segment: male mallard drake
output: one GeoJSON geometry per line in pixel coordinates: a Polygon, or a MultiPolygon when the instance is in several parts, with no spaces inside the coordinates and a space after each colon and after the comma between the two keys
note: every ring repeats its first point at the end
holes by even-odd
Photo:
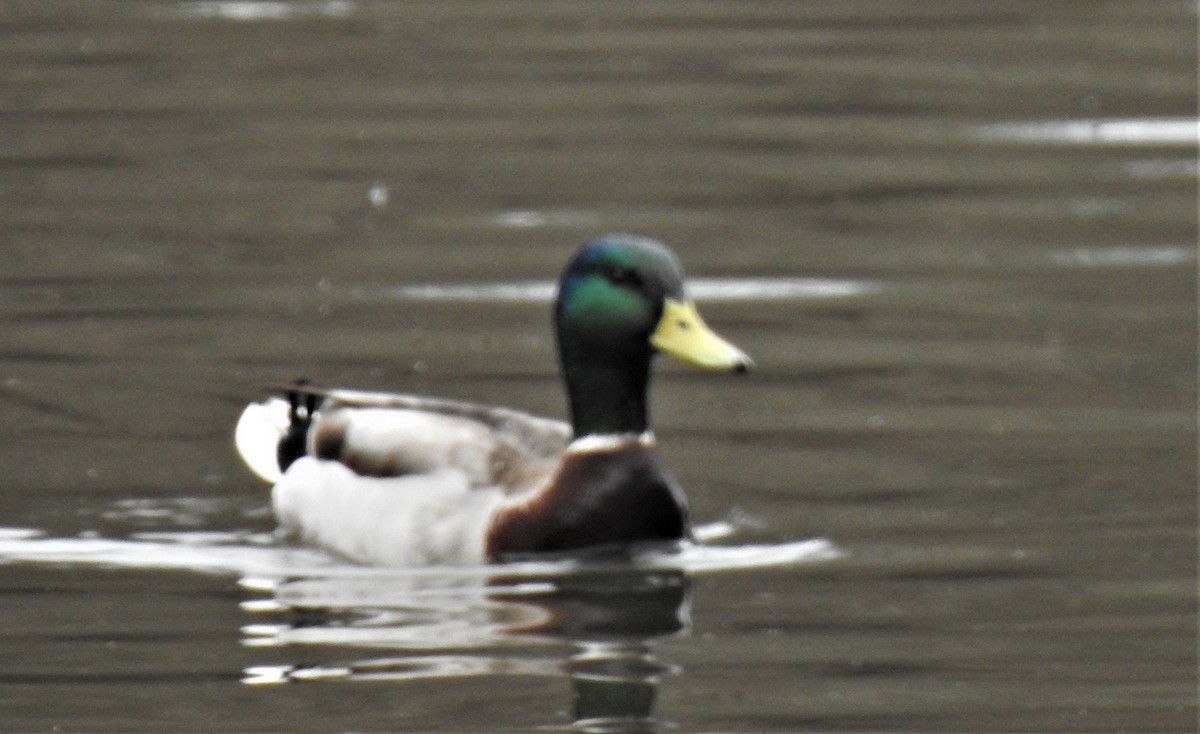
{"type": "Polygon", "coordinates": [[[653,355],[661,351],[705,368],[741,372],[752,366],[749,357],[708,329],[684,293],[683,270],[674,253],[655,240],[611,234],[582,247],[567,264],[559,284],[554,319],[561,369],[569,402],[571,425],[512,410],[403,395],[295,387],[287,396],[247,406],[236,428],[237,447],[247,465],[274,484],[272,504],[281,527],[305,540],[360,562],[388,565],[496,561],[524,554],[689,537],[687,505],[679,484],[658,455],[647,418],[646,396],[653,355]]]}

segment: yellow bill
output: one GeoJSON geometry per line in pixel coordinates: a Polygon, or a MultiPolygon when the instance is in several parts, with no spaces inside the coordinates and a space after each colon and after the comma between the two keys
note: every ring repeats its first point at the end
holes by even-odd
{"type": "Polygon", "coordinates": [[[753,366],[753,361],[743,352],[713,332],[703,321],[693,303],[667,298],[662,315],[650,339],[651,345],[660,351],[700,367],[716,370],[745,371],[753,366]]]}

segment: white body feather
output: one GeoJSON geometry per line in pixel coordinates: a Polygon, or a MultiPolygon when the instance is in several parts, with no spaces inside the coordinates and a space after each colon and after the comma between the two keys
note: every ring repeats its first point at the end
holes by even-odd
{"type": "Polygon", "coordinates": [[[361,563],[396,566],[453,563],[481,563],[485,561],[484,534],[491,513],[503,498],[499,488],[471,489],[466,473],[448,468],[425,474],[385,478],[361,477],[338,462],[302,457],[292,464],[272,491],[274,511],[283,529],[294,533],[304,540],[361,563]]]}

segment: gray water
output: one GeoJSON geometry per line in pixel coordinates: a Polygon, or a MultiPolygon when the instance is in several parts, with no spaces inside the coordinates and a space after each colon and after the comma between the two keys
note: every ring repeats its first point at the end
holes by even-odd
{"type": "Polygon", "coordinates": [[[1197,727],[1196,465],[1197,7],[1193,2],[716,3],[172,2],[0,2],[0,468],[0,731],[1188,731],[1197,727]],[[742,380],[659,364],[652,401],[655,430],[704,527],[728,531],[711,558],[575,570],[556,565],[495,569],[365,570],[274,541],[267,492],[236,460],[230,434],[242,404],[297,376],[332,385],[426,393],[563,415],[545,297],[566,256],[584,239],[609,230],[642,232],[673,244],[697,280],[696,297],[710,324],[753,355],[760,369],[742,380]]]}

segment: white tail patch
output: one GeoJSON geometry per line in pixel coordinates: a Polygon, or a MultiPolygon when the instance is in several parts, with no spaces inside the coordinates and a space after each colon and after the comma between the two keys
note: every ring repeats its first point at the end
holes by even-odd
{"type": "Polygon", "coordinates": [[[289,404],[281,398],[270,398],[260,403],[253,403],[247,406],[240,417],[235,430],[235,445],[242,460],[255,474],[267,482],[274,484],[283,477],[278,464],[277,446],[289,427],[289,404]]]}

